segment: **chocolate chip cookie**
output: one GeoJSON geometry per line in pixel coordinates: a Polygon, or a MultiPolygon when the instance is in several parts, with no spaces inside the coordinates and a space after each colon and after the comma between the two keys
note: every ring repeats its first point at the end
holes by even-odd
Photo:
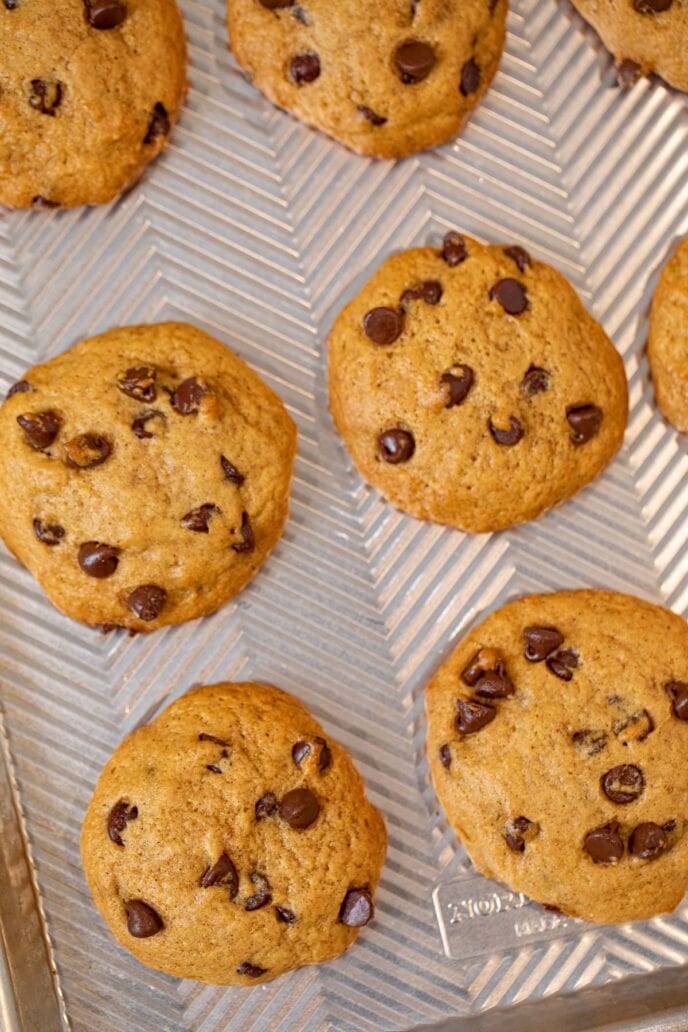
{"type": "Polygon", "coordinates": [[[648,343],[648,353],[657,401],[666,418],[681,431],[688,432],[688,238],[677,244],[671,257],[662,271],[652,303],[648,343]]]}
{"type": "Polygon", "coordinates": [[[186,48],[182,19],[174,0],[23,0],[0,0],[0,204],[17,208],[54,208],[107,202],[131,185],[163,148],[182,105],[186,86],[186,48]]]}
{"type": "Polygon", "coordinates": [[[574,290],[558,271],[534,259],[520,246],[486,246],[456,232],[448,233],[441,248],[414,249],[389,257],[338,317],[330,334],[329,383],[333,417],[361,474],[399,508],[417,517],[477,532],[501,529],[533,518],[572,495],[600,473],[621,445],[627,418],[627,389],[622,360],[598,323],[586,312],[574,290]]]}
{"type": "Polygon", "coordinates": [[[636,598],[608,592],[588,590],[524,597],[493,613],[468,635],[437,672],[427,690],[428,752],[433,781],[449,820],[479,871],[567,914],[601,922],[631,921],[674,910],[688,887],[688,625],[680,616],[636,598]]]}
{"type": "Polygon", "coordinates": [[[276,688],[260,684],[217,684],[195,689],[171,705],[150,724],[134,732],[116,750],[102,773],[85,817],[81,841],[84,870],[97,907],[119,942],[147,965],[177,976],[215,984],[253,985],[301,966],[331,960],[345,951],[374,916],[374,897],[386,851],[386,829],[380,812],[365,798],[364,783],[347,751],[327,735],[299,701],[276,688]]]}
{"type": "Polygon", "coordinates": [[[571,0],[581,14],[597,31],[606,47],[615,57],[619,82],[624,88],[633,85],[641,76],[655,73],[679,90],[688,91],[688,4],[683,0],[571,0]]]}
{"type": "Polygon", "coordinates": [[[508,0],[464,0],[460,3],[448,3],[444,0],[383,0],[373,5],[365,0],[333,5],[329,0],[227,0],[227,20],[232,49],[237,59],[259,89],[277,105],[362,154],[382,158],[400,158],[455,137],[495,75],[504,45],[508,0]]]}
{"type": "Polygon", "coordinates": [[[147,631],[210,613],[240,591],[255,574],[282,533],[287,514],[289,488],[296,443],[296,429],[280,400],[243,361],[212,337],[185,323],[118,328],[83,342],[33,370],[12,387],[0,410],[0,533],[13,553],[36,577],[52,601],[66,614],[87,624],[147,631]]]}

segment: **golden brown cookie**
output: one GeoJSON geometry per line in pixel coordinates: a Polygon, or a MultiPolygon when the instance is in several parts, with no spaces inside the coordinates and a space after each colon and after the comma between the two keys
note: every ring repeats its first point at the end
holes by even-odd
{"type": "Polygon", "coordinates": [[[558,271],[533,259],[520,246],[486,246],[458,233],[447,234],[442,249],[411,249],[388,258],[336,320],[329,339],[329,384],[332,415],[361,474],[399,508],[415,516],[475,532],[496,530],[529,520],[577,492],[603,470],[622,443],[627,417],[627,389],[622,360],[598,323],[584,309],[575,291],[558,271]]]}
{"type": "Polygon", "coordinates": [[[239,357],[202,331],[181,322],[115,329],[81,343],[43,365],[32,368],[10,391],[0,410],[0,533],[17,558],[34,574],[54,604],[71,617],[89,625],[118,626],[143,632],[208,614],[239,592],[258,570],[281,535],[287,514],[289,487],[296,445],[296,429],[280,400],[239,357]]]}
{"type": "Polygon", "coordinates": [[[634,597],[590,590],[525,597],[496,611],[470,633],[437,672],[427,690],[428,750],[433,782],[449,820],[479,871],[567,914],[601,922],[637,920],[676,908],[688,886],[688,625],[681,617],[634,597]]]}
{"type": "Polygon", "coordinates": [[[182,19],[174,0],[23,0],[0,0],[0,203],[14,208],[71,206],[107,202],[131,185],[163,148],[180,111],[186,88],[186,47],[182,19]]]}
{"type": "Polygon", "coordinates": [[[149,966],[177,976],[215,984],[247,985],[269,980],[299,966],[329,961],[344,952],[374,915],[374,897],[386,851],[386,831],[381,813],[366,800],[363,781],[347,751],[328,736],[300,702],[273,686],[245,683],[196,688],[168,707],[160,716],[125,739],[104,768],[84,820],[81,845],[84,869],[97,906],[118,941],[149,966]]]}
{"type": "Polygon", "coordinates": [[[575,7],[599,34],[606,47],[615,57],[619,82],[624,88],[633,85],[640,76],[655,73],[679,90],[688,91],[688,3],[684,0],[572,0],[575,7]]]}
{"type": "Polygon", "coordinates": [[[382,158],[400,158],[453,138],[494,78],[504,45],[508,0],[464,0],[460,3],[448,3],[444,0],[381,0],[373,6],[366,0],[351,0],[346,4],[333,4],[327,0],[227,0],[227,21],[232,49],[237,59],[259,89],[276,104],[362,154],[382,158]]]}
{"type": "Polygon", "coordinates": [[[648,343],[648,353],[657,401],[666,418],[681,431],[688,431],[688,238],[678,243],[671,257],[662,271],[652,303],[648,343]]]}

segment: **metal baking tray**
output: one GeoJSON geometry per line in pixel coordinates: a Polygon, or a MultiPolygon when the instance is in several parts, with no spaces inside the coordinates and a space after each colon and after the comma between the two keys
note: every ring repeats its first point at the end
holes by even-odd
{"type": "Polygon", "coordinates": [[[0,1014],[9,1032],[53,1032],[69,1023],[76,1032],[323,1032],[377,1032],[426,1028],[463,1030],[688,1029],[688,907],[641,924],[602,928],[559,918],[475,874],[437,806],[424,757],[423,689],[435,665],[478,616],[523,592],[593,585],[628,591],[686,613],[688,606],[688,456],[685,442],[661,420],[653,400],[645,354],[646,312],[658,272],[676,235],[688,233],[688,117],[685,98],[655,81],[617,90],[611,59],[565,0],[512,0],[507,49],[495,85],[458,141],[394,165],[361,159],[272,107],[243,79],[226,47],[223,0],[181,0],[190,43],[191,85],[186,108],[168,151],[133,191],[107,209],[0,215],[0,387],[9,386],[28,366],[113,325],[172,318],[190,320],[235,348],[280,393],[300,427],[300,447],[290,520],[284,539],[259,577],[238,599],[213,617],[145,637],[101,636],[58,615],[27,572],[0,551],[0,691],[10,742],[0,764],[0,1014]],[[173,980],[142,967],[114,943],[88,898],[77,851],[80,823],[98,772],[119,739],[193,684],[235,678],[267,679],[297,694],[353,753],[390,828],[390,850],[379,897],[378,918],[346,956],[327,966],[305,969],[261,987],[232,990],[173,980]],[[325,391],[325,338],[334,316],[386,255],[399,248],[437,242],[452,227],[488,240],[518,242],[568,275],[624,355],[633,405],[624,449],[605,475],[571,502],[530,525],[494,536],[468,536],[400,515],[359,479],[330,421],[325,391]]]}

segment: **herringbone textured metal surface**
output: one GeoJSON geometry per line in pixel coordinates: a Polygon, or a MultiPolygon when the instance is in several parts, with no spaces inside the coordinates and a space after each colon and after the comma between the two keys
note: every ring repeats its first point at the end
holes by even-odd
{"type": "Polygon", "coordinates": [[[184,0],[192,69],[188,104],[169,151],[135,190],[108,210],[3,215],[0,219],[0,375],[7,386],[29,365],[111,325],[170,318],[189,319],[235,348],[280,393],[300,427],[300,445],[291,518],[285,537],[266,569],[238,600],[210,619],[142,638],[101,637],[57,615],[30,577],[4,551],[0,555],[0,671],[10,737],[46,910],[70,1017],[76,1032],[220,1032],[410,1029],[420,1023],[682,963],[688,955],[688,910],[638,926],[606,930],[578,928],[574,935],[540,945],[499,941],[492,952],[468,961],[444,958],[432,903],[432,887],[468,867],[435,803],[424,759],[423,688],[430,671],[467,624],[485,610],[524,592],[595,584],[632,592],[688,610],[688,457],[685,444],[660,419],[654,407],[644,350],[646,311],[659,267],[675,235],[688,232],[688,118],[685,99],[653,82],[619,93],[607,54],[563,0],[513,0],[507,51],[496,83],[460,141],[396,165],[362,160],[269,106],[240,76],[226,48],[221,0],[184,0]],[[242,677],[272,680],[301,697],[330,731],[352,750],[389,825],[390,847],[376,921],[344,959],[250,991],[183,984],[146,970],[114,945],[89,900],[78,859],[79,824],[99,769],[120,737],[194,683],[242,677]],[[326,406],[324,339],[335,313],[389,251],[438,239],[454,226],[490,241],[518,241],[568,274],[625,357],[633,408],[625,448],[608,473],[576,500],[530,526],[496,536],[472,537],[416,522],[387,507],[356,475],[331,425],[326,406]]]}

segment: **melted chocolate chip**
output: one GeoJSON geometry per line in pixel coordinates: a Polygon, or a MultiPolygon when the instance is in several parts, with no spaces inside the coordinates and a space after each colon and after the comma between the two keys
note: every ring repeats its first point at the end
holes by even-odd
{"type": "Polygon", "coordinates": [[[411,459],[415,451],[415,440],[411,432],[398,428],[394,428],[384,431],[378,438],[380,457],[389,464],[398,464],[407,462],[411,459]]]}
{"type": "Polygon", "coordinates": [[[143,140],[143,145],[150,145],[167,136],[169,133],[171,126],[169,115],[163,103],[157,102],[150,113],[148,123],[146,134],[143,140]]]}
{"type": "Polygon", "coordinates": [[[275,905],[275,914],[278,921],[290,925],[296,923],[296,916],[293,911],[283,906],[275,905]]]}
{"type": "Polygon", "coordinates": [[[211,503],[206,503],[190,511],[182,517],[181,524],[184,529],[200,533],[209,533],[209,525],[212,515],[220,511],[218,507],[211,503]]]}
{"type": "Polygon", "coordinates": [[[129,594],[126,601],[128,608],[140,619],[147,622],[155,620],[160,614],[167,600],[167,593],[165,589],[155,584],[146,584],[138,587],[129,594]]]}
{"type": "Polygon", "coordinates": [[[38,518],[34,518],[33,522],[33,526],[36,537],[44,544],[50,546],[54,546],[58,545],[65,535],[65,531],[63,527],[57,524],[45,524],[38,518]]]}
{"type": "Polygon", "coordinates": [[[549,389],[549,372],[543,368],[531,365],[526,372],[521,383],[521,389],[526,395],[533,396],[549,389]]]}
{"type": "Polygon", "coordinates": [[[217,737],[204,732],[198,734],[198,741],[206,741],[214,744],[221,747],[228,747],[230,743],[217,737]]]}
{"type": "Polygon", "coordinates": [[[433,280],[422,282],[416,287],[404,291],[400,300],[401,307],[406,310],[411,302],[415,300],[421,300],[430,305],[437,305],[442,298],[443,292],[442,284],[438,281],[433,280]]]}
{"type": "Polygon", "coordinates": [[[504,248],[504,254],[515,262],[520,272],[524,273],[527,268],[531,267],[531,258],[527,251],[522,247],[518,245],[513,245],[504,248]]]}
{"type": "Polygon", "coordinates": [[[74,468],[87,469],[100,465],[108,459],[112,452],[112,445],[106,437],[96,434],[84,433],[67,442],[64,446],[67,465],[74,468]]]}
{"type": "Polygon", "coordinates": [[[258,978],[267,973],[267,969],[258,966],[249,962],[242,962],[236,970],[239,975],[245,976],[251,978],[258,978]]]}
{"type": "Polygon", "coordinates": [[[320,737],[315,737],[314,742],[320,747],[320,751],[318,761],[318,768],[321,773],[330,767],[332,759],[332,754],[329,746],[326,740],[320,737]]]}
{"type": "Polygon", "coordinates": [[[454,267],[464,261],[469,256],[464,238],[457,231],[450,231],[444,237],[441,255],[444,260],[450,267],[454,267]]]}
{"type": "Polygon", "coordinates": [[[584,444],[596,436],[600,428],[603,417],[602,410],[594,404],[588,404],[567,409],[566,417],[571,429],[571,441],[576,445],[584,444]]]}
{"type": "Polygon", "coordinates": [[[154,434],[146,429],[146,424],[152,419],[159,417],[165,419],[163,412],[153,409],[147,409],[134,418],[131,428],[138,439],[149,439],[153,438],[154,434]]]}
{"type": "Polygon", "coordinates": [[[446,743],[439,748],[439,757],[442,764],[446,769],[449,769],[451,765],[451,753],[450,746],[446,743]]]}
{"type": "Polygon", "coordinates": [[[504,835],[507,845],[512,851],[521,853],[525,851],[526,844],[534,839],[539,832],[539,825],[522,816],[515,819],[508,820],[505,826],[505,831],[504,835]]]}
{"type": "Polygon", "coordinates": [[[528,308],[528,298],[526,288],[517,280],[510,278],[506,278],[497,282],[491,289],[489,295],[491,300],[497,300],[506,313],[514,316],[522,314],[528,308]]]}
{"type": "Polygon", "coordinates": [[[387,123],[388,119],[387,118],[376,113],[368,107],[364,105],[358,105],[357,110],[373,125],[377,127],[381,126],[387,123]]]}
{"type": "Polygon", "coordinates": [[[641,78],[641,68],[639,64],[631,59],[625,58],[618,63],[616,67],[617,77],[617,82],[622,89],[629,89],[641,78]]]}
{"type": "Polygon", "coordinates": [[[465,97],[473,94],[479,89],[481,81],[481,72],[479,67],[474,58],[470,58],[462,67],[460,82],[460,93],[465,97]]]}
{"type": "Polygon", "coordinates": [[[445,408],[450,409],[461,404],[465,400],[473,385],[475,377],[471,367],[464,364],[458,364],[440,376],[440,385],[447,388],[448,398],[445,408]]]}
{"type": "Polygon", "coordinates": [[[498,652],[492,648],[483,648],[476,652],[462,672],[461,677],[464,683],[471,687],[475,686],[483,675],[491,670],[495,670],[500,662],[503,662],[498,652]]]}
{"type": "Polygon", "coordinates": [[[403,84],[415,84],[425,79],[435,65],[436,59],[434,48],[426,42],[415,40],[400,45],[397,49],[395,55],[395,63],[403,84]]]}
{"type": "Polygon", "coordinates": [[[160,932],[164,926],[161,917],[150,905],[139,899],[124,901],[127,918],[127,925],[129,933],[135,938],[148,938],[160,932]]]}
{"type": "Polygon", "coordinates": [[[118,0],[85,0],[85,17],[90,26],[98,30],[110,30],[117,27],[123,23],[127,15],[126,5],[118,0]]]}
{"type": "Polygon", "coordinates": [[[208,388],[195,377],[190,377],[183,381],[172,394],[170,399],[172,406],[179,414],[184,415],[194,414],[198,412],[202,400],[208,393],[208,388]]]}
{"type": "Polygon", "coordinates": [[[313,82],[320,76],[321,67],[318,55],[311,52],[306,52],[297,55],[292,58],[290,65],[290,74],[294,83],[299,86],[313,82]]]}
{"type": "Polygon", "coordinates": [[[13,10],[19,7],[20,0],[4,0],[4,5],[7,10],[13,10]]]}
{"type": "Polygon", "coordinates": [[[279,804],[276,796],[273,792],[268,792],[259,799],[255,805],[255,816],[257,821],[262,820],[274,814],[277,810],[279,804]]]}
{"type": "Polygon", "coordinates": [[[626,746],[633,742],[643,742],[656,727],[650,712],[644,709],[626,716],[624,719],[614,722],[613,731],[621,743],[626,746]]]}
{"type": "Polygon", "coordinates": [[[338,918],[339,922],[349,927],[359,928],[368,924],[374,916],[374,906],[371,894],[367,887],[348,889],[341,905],[338,918]]]}
{"type": "Polygon", "coordinates": [[[62,84],[58,81],[51,81],[40,79],[32,79],[31,84],[31,92],[29,96],[29,104],[43,115],[55,117],[62,100],[63,92],[62,84]]]}
{"type": "Polygon", "coordinates": [[[601,864],[614,863],[621,859],[624,853],[624,844],[620,834],[620,827],[617,821],[612,821],[605,825],[587,833],[584,838],[583,847],[595,864],[601,864]]]}
{"type": "Polygon", "coordinates": [[[235,865],[226,853],[222,853],[216,862],[208,867],[200,879],[200,886],[206,888],[220,886],[228,889],[230,899],[235,899],[239,889],[239,878],[235,865]]]}
{"type": "Polygon", "coordinates": [[[218,765],[214,764],[206,764],[206,769],[210,772],[218,774],[222,774],[222,769],[218,765]]]}
{"type": "Polygon", "coordinates": [[[283,798],[280,805],[280,815],[293,829],[305,829],[314,823],[320,813],[320,806],[316,797],[310,789],[303,787],[290,790],[283,798]]]}
{"type": "Polygon", "coordinates": [[[639,13],[644,14],[655,14],[665,12],[671,8],[673,4],[673,0],[633,0],[634,9],[639,13]]]}
{"type": "Polygon", "coordinates": [[[479,678],[475,684],[475,691],[477,695],[486,698],[502,698],[507,697],[513,694],[515,690],[513,685],[506,671],[505,665],[502,660],[498,660],[493,669],[486,672],[479,678]]]}
{"type": "Polygon", "coordinates": [[[554,674],[561,679],[568,682],[572,679],[573,671],[578,667],[578,658],[576,653],[572,650],[562,650],[554,655],[549,657],[546,662],[548,669],[554,674]]]}
{"type": "Polygon", "coordinates": [[[531,626],[524,629],[523,634],[526,644],[524,655],[529,662],[542,662],[563,643],[564,638],[560,631],[553,627],[531,626]]]}
{"type": "Polygon", "coordinates": [[[671,700],[673,716],[680,720],[684,721],[688,721],[688,683],[677,681],[671,681],[665,685],[665,690],[671,700]]]}
{"type": "Polygon", "coordinates": [[[269,881],[265,875],[259,872],[251,872],[250,879],[255,889],[255,894],[247,898],[245,905],[245,910],[250,911],[258,910],[271,903],[272,899],[269,881]]]}
{"type": "Polygon", "coordinates": [[[396,341],[403,331],[404,325],[403,317],[397,310],[387,307],[377,307],[367,312],[363,320],[363,326],[366,336],[374,343],[381,346],[390,345],[396,341]]]}
{"type": "Polygon", "coordinates": [[[128,396],[140,401],[151,402],[156,399],[156,382],[157,372],[154,366],[139,366],[130,368],[118,377],[117,384],[120,391],[128,396]]]}
{"type": "Polygon", "coordinates": [[[636,801],[644,791],[645,781],[641,768],[635,765],[623,764],[615,767],[603,774],[600,780],[602,791],[612,802],[623,805],[636,801]]]}
{"type": "Polygon", "coordinates": [[[223,455],[220,455],[220,460],[221,466],[226,480],[231,482],[238,486],[242,485],[246,479],[230,461],[223,455]]]}
{"type": "Polygon", "coordinates": [[[510,420],[510,425],[508,429],[504,429],[494,426],[492,420],[489,421],[489,429],[492,436],[496,443],[503,446],[513,446],[520,442],[524,435],[525,431],[523,425],[517,417],[511,415],[510,420]]]}
{"type": "Polygon", "coordinates": [[[253,531],[248,513],[242,512],[242,522],[240,530],[242,540],[239,542],[234,542],[231,546],[234,551],[238,553],[249,553],[253,551],[255,547],[255,540],[253,531]]]}
{"type": "Polygon", "coordinates": [[[36,209],[44,209],[46,210],[59,208],[60,204],[58,201],[52,200],[41,195],[37,195],[32,198],[32,207],[36,209]]]}
{"type": "Polygon", "coordinates": [[[126,830],[128,823],[138,817],[138,807],[132,806],[124,800],[119,800],[112,808],[108,816],[107,823],[107,832],[110,839],[120,847],[124,847],[124,843],[121,837],[122,833],[126,830]]]}
{"type": "Polygon", "coordinates": [[[52,409],[41,412],[23,414],[17,417],[17,422],[23,431],[26,443],[36,450],[42,451],[46,449],[53,443],[59,432],[61,424],[61,418],[52,409]]]}
{"type": "Polygon", "coordinates": [[[24,380],[22,380],[13,384],[9,389],[6,395],[7,399],[19,393],[33,392],[34,389],[30,383],[24,380]]]}
{"type": "Polygon", "coordinates": [[[645,822],[640,824],[631,832],[628,845],[630,854],[641,859],[651,860],[655,859],[665,851],[668,845],[667,834],[663,828],[653,822],[645,822]]]}
{"type": "Polygon", "coordinates": [[[607,746],[608,740],[608,736],[607,732],[601,730],[583,729],[572,734],[572,741],[575,748],[580,752],[589,757],[592,757],[598,754],[607,746]]]}
{"type": "Polygon", "coordinates": [[[120,549],[114,546],[94,541],[82,543],[78,552],[78,563],[83,572],[92,577],[100,579],[106,578],[114,574],[119,563],[120,549]]]}
{"type": "Polygon", "coordinates": [[[457,731],[464,736],[470,735],[479,731],[489,724],[496,716],[496,710],[492,705],[474,700],[457,699],[456,705],[458,713],[455,719],[455,726],[457,731]]]}

